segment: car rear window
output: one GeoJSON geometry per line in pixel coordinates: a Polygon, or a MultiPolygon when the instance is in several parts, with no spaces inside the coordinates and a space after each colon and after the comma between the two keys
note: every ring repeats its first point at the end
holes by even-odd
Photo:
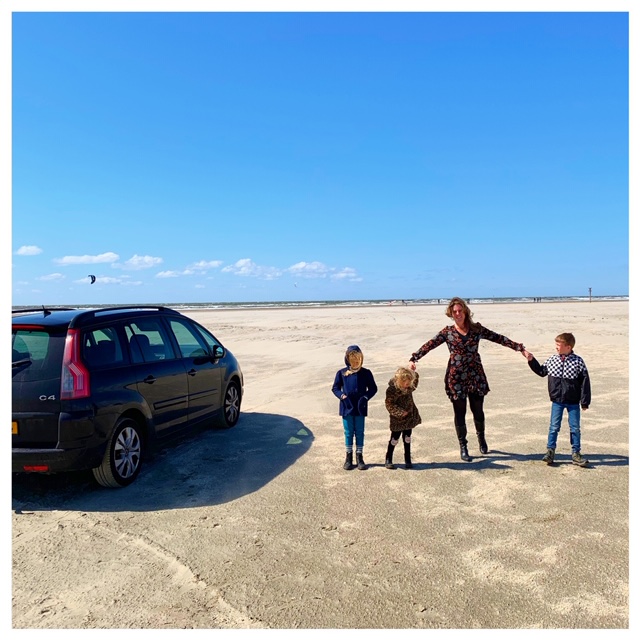
{"type": "Polygon", "coordinates": [[[51,331],[43,327],[21,327],[13,325],[12,330],[12,371],[13,377],[25,381],[41,380],[61,376],[61,371],[63,354],[66,335],[66,330],[51,331]]]}

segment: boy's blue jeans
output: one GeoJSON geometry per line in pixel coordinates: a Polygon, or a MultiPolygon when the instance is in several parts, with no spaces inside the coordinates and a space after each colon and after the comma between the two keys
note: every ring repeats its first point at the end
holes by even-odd
{"type": "Polygon", "coordinates": [[[343,416],[343,423],[345,438],[346,450],[353,450],[353,443],[354,435],[355,433],[356,447],[356,451],[362,451],[364,443],[365,416],[343,416]]]}
{"type": "Polygon", "coordinates": [[[567,410],[570,433],[570,442],[573,453],[580,452],[581,447],[580,438],[580,404],[569,404],[552,402],[551,415],[548,437],[547,448],[555,449],[558,436],[561,426],[563,411],[567,410]]]}

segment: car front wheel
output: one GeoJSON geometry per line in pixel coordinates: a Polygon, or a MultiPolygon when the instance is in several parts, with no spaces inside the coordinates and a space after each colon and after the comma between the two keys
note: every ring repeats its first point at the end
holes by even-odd
{"type": "Polygon", "coordinates": [[[135,421],[129,418],[122,418],[117,422],[111,437],[101,465],[92,470],[95,479],[102,486],[113,488],[125,487],[132,483],[138,475],[141,467],[143,442],[139,426],[135,421]]]}
{"type": "Polygon", "coordinates": [[[224,396],[222,416],[219,424],[224,428],[232,428],[238,421],[240,414],[241,395],[240,394],[238,383],[232,380],[227,387],[224,396]]]}

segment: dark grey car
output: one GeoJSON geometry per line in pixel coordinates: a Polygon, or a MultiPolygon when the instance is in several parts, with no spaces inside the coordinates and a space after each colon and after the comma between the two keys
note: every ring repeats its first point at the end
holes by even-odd
{"type": "Polygon", "coordinates": [[[243,376],[236,358],[204,327],[174,310],[159,305],[89,309],[18,310],[12,313],[12,471],[48,473],[92,468],[95,479],[104,486],[121,487],[130,484],[137,477],[146,453],[163,442],[204,423],[230,428],[238,422],[243,392],[243,376]]]}

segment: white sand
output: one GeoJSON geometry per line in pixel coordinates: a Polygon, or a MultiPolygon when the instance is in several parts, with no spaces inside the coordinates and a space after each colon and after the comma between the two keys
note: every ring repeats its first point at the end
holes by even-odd
{"type": "Polygon", "coordinates": [[[414,470],[404,470],[400,448],[395,472],[382,466],[389,433],[383,394],[392,371],[448,322],[442,306],[202,311],[188,313],[207,327],[239,358],[245,375],[244,415],[232,431],[205,431],[157,456],[129,489],[112,491],[94,487],[86,476],[19,478],[13,490],[13,626],[19,628],[621,628],[629,627],[629,456],[628,303],[620,302],[473,305],[476,321],[523,344],[542,361],[553,352],[555,334],[571,330],[592,377],[593,404],[582,416],[582,451],[592,464],[586,470],[571,465],[567,417],[559,436],[556,467],[543,464],[550,408],[545,379],[533,375],[521,354],[483,340],[480,350],[491,389],[485,403],[489,455],[480,458],[472,427],[470,437],[471,464],[461,462],[443,381],[448,352],[444,344],[418,362],[422,382],[415,395],[424,422],[414,432],[414,470]],[[365,457],[369,470],[343,471],[344,445],[337,401],[329,390],[347,345],[359,344],[379,386],[366,423],[365,457]]]}

